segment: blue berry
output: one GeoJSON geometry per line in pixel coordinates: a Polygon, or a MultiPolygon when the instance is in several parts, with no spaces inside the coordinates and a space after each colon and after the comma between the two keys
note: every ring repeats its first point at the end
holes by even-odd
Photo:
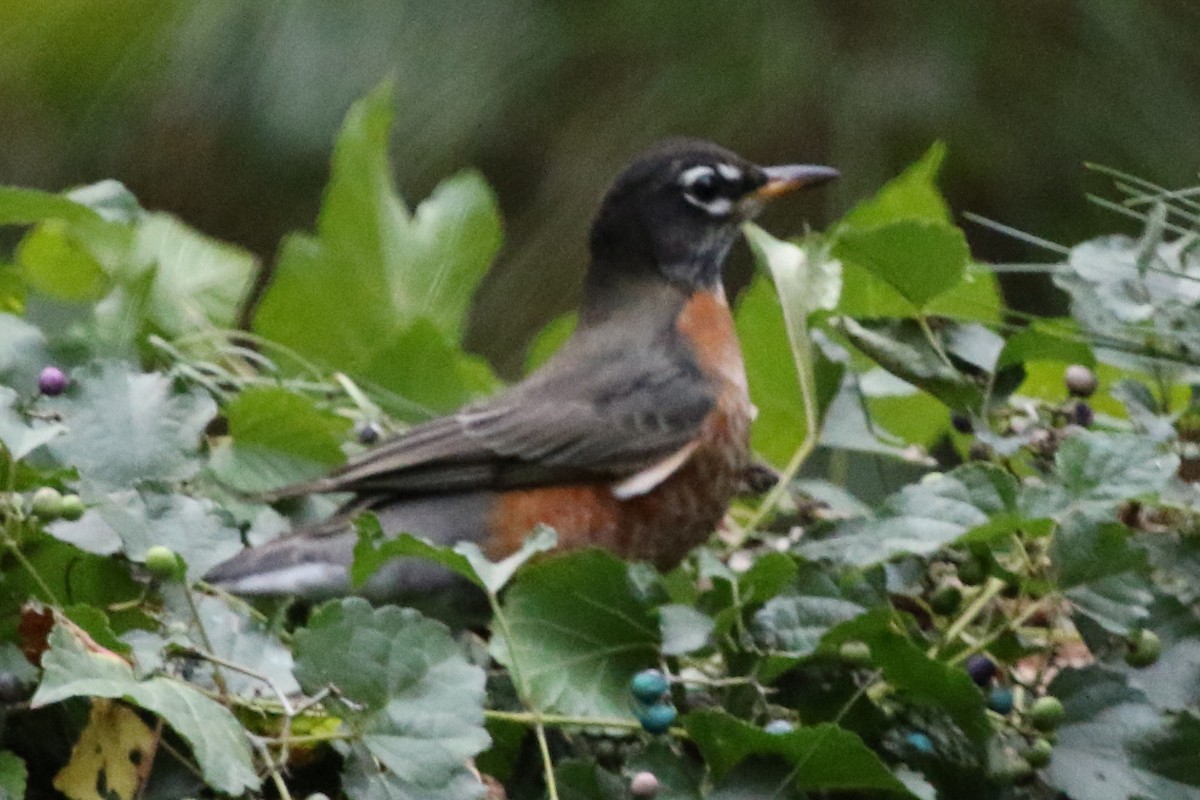
{"type": "Polygon", "coordinates": [[[373,423],[369,422],[364,422],[356,430],[357,440],[364,445],[371,445],[375,443],[379,440],[381,435],[379,427],[373,423]]]}
{"type": "Polygon", "coordinates": [[[62,394],[65,390],[68,384],[68,379],[65,373],[59,368],[55,366],[47,366],[41,372],[38,379],[38,387],[40,392],[44,395],[53,397],[62,394]]]}
{"type": "Polygon", "coordinates": [[[986,656],[981,654],[976,654],[969,657],[964,667],[974,683],[982,687],[987,686],[996,674],[997,668],[994,662],[986,656]]]}
{"type": "Polygon", "coordinates": [[[666,703],[656,703],[638,711],[638,719],[645,731],[652,734],[661,734],[666,732],[674,722],[677,716],[677,711],[674,706],[666,703]]]}
{"type": "Polygon", "coordinates": [[[1005,687],[995,687],[989,694],[987,700],[988,708],[997,713],[1003,715],[1007,715],[1013,710],[1014,704],[1014,696],[1012,690],[1005,687]]]}
{"type": "Polygon", "coordinates": [[[781,719],[775,719],[767,723],[763,729],[766,733],[774,735],[782,735],[790,733],[794,730],[794,726],[789,721],[781,719]]]}
{"type": "Polygon", "coordinates": [[[653,704],[660,700],[669,688],[669,682],[661,671],[654,669],[647,669],[635,674],[630,682],[630,689],[635,698],[642,703],[653,704]]]}
{"type": "Polygon", "coordinates": [[[934,751],[934,745],[932,740],[925,732],[915,731],[907,734],[905,738],[907,743],[915,750],[923,754],[932,754],[934,751]]]}

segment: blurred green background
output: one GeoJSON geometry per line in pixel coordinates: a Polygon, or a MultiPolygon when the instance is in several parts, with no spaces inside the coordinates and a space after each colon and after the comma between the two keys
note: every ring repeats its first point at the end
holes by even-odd
{"type": "MultiPolygon", "coordinates": [[[[530,333],[575,302],[589,217],[610,178],[639,148],[663,136],[681,134],[711,137],[761,162],[804,159],[838,165],[845,177],[836,187],[773,211],[765,226],[783,234],[833,219],[941,138],[951,147],[943,183],[952,204],[1062,243],[1132,225],[1086,203],[1085,191],[1105,192],[1107,181],[1084,170],[1083,161],[1100,162],[1172,187],[1195,184],[1200,152],[1200,4],[1193,0],[725,0],[715,2],[532,0],[405,2],[401,0],[204,0],[51,0],[0,0],[0,182],[54,190],[111,176],[125,182],[147,207],[169,210],[208,234],[246,245],[269,264],[283,232],[311,228],[326,176],[332,136],[349,103],[390,74],[396,77],[398,116],[393,152],[399,185],[411,203],[421,199],[442,177],[468,165],[482,171],[499,195],[507,227],[505,248],[479,295],[469,342],[512,374],[530,333]]],[[[977,257],[998,261],[1047,257],[1009,238],[966,224],[977,257]]],[[[1010,301],[1026,308],[1054,300],[1044,286],[1018,280],[1005,284],[1010,301]]]]}

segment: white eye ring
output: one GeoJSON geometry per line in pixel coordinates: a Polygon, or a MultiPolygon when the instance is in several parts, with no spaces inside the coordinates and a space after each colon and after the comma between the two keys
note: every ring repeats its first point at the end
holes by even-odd
{"type": "Polygon", "coordinates": [[[712,179],[716,179],[717,170],[726,178],[730,178],[727,170],[734,170],[739,177],[741,172],[726,164],[719,164],[716,172],[712,167],[705,165],[694,166],[681,173],[679,181],[684,193],[684,199],[689,203],[703,210],[711,216],[718,217],[727,217],[732,209],[732,203],[728,198],[717,195],[706,197],[698,196],[695,189],[700,188],[696,185],[704,181],[710,189],[715,190],[712,179]]]}

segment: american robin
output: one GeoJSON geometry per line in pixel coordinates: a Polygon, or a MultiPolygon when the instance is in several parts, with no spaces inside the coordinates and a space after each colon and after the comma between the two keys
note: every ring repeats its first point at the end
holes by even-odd
{"type": "MultiPolygon", "coordinates": [[[[600,545],[628,559],[645,559],[664,569],[674,566],[716,527],[749,464],[749,426],[755,410],[749,400],[742,356],[721,280],[722,266],[741,226],[773,198],[836,178],[836,170],[814,165],[758,166],[713,143],[673,139],[641,155],[614,181],[590,229],[591,256],[576,333],[540,369],[496,396],[412,428],[361,455],[323,478],[276,492],[274,498],[338,492],[354,495],[329,521],[246,550],[215,568],[206,579],[240,594],[323,596],[349,592],[348,568],[357,536],[349,520],[366,510],[376,513],[385,533],[410,532],[440,544],[474,540],[494,559],[512,553],[538,523],[556,529],[560,548],[600,545]]],[[[383,599],[438,587],[445,576],[430,564],[397,558],[374,575],[363,593],[383,599]]]]}

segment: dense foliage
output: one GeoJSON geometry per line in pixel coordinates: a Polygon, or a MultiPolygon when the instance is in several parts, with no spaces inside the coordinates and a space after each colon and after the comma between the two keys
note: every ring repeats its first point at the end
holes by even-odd
{"type": "MultiPolygon", "coordinates": [[[[746,234],[764,272],[741,297],[736,314],[759,414],[753,444],[784,476],[773,491],[734,509],[718,537],[669,575],[595,551],[548,555],[554,532],[539,531],[507,562],[490,563],[471,545],[443,551],[410,537],[382,543],[373,518],[360,519],[355,580],[395,553],[435,559],[475,582],[490,603],[486,626],[454,629],[417,611],[344,598],[313,607],[251,607],[198,581],[206,570],[243,546],[276,536],[291,523],[253,494],[320,473],[380,434],[492,390],[499,381],[459,344],[473,290],[501,243],[497,204],[479,175],[456,175],[411,211],[395,193],[385,150],[391,110],[384,88],[353,106],[335,147],[332,178],[314,232],[288,237],[247,331],[233,331],[253,290],[255,259],[148,210],[111,181],[57,195],[0,188],[0,223],[30,226],[0,276],[0,535],[3,541],[0,792],[92,798],[340,795],[357,799],[482,797],[481,772],[513,798],[981,797],[1200,798],[1200,539],[1192,513],[1200,434],[1189,387],[1200,381],[1200,260],[1193,246],[1200,205],[1121,178],[1145,233],[1081,243],[1042,267],[1071,299],[1071,318],[1014,320],[1003,308],[992,270],[975,262],[933,182],[944,154],[938,147],[825,232],[788,243],[751,226],[746,234]],[[796,479],[815,452],[839,480],[796,479]],[[900,486],[873,509],[856,498],[882,485],[900,486]]],[[[569,318],[545,331],[529,357],[542,358],[570,328],[569,318]]]]}

